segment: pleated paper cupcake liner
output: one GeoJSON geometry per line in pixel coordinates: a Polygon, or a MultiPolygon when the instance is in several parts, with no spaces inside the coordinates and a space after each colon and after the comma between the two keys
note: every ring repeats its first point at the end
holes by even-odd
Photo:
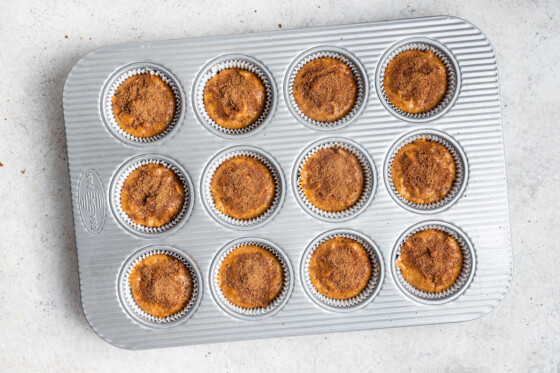
{"type": "Polygon", "coordinates": [[[275,110],[277,98],[276,88],[273,77],[269,71],[259,62],[247,56],[230,55],[220,57],[212,61],[204,67],[197,77],[193,86],[193,106],[195,109],[195,113],[202,125],[212,133],[227,138],[240,138],[254,133],[257,129],[260,130],[269,122],[275,110]],[[231,68],[237,68],[254,73],[261,81],[265,88],[266,99],[265,106],[262,113],[256,121],[248,126],[240,129],[229,129],[221,126],[211,119],[206,110],[204,102],[204,90],[208,81],[222,71],[231,68]]]}
{"type": "Polygon", "coordinates": [[[208,164],[203,172],[201,186],[203,198],[203,203],[210,215],[219,223],[231,229],[242,230],[254,229],[267,223],[278,213],[284,198],[285,188],[285,184],[282,172],[279,165],[271,156],[260,150],[252,147],[244,146],[236,146],[238,147],[229,148],[215,156],[208,164]],[[248,156],[256,159],[266,166],[272,175],[275,186],[275,193],[274,198],[269,208],[262,214],[254,218],[245,220],[236,219],[225,214],[216,208],[210,187],[212,179],[216,170],[227,160],[239,156],[248,156]]]}
{"type": "Polygon", "coordinates": [[[118,72],[116,77],[110,83],[104,94],[103,105],[103,115],[109,130],[120,140],[130,145],[142,146],[153,145],[168,137],[173,132],[177,129],[184,115],[184,101],[179,82],[166,70],[158,66],[151,64],[143,64],[139,63],[131,66],[125,67],[123,71],[118,72]],[[158,135],[146,138],[138,137],[132,135],[126,132],[118,125],[113,112],[113,108],[112,99],[120,85],[127,79],[135,75],[141,75],[143,74],[151,74],[160,77],[171,89],[175,97],[176,105],[175,114],[172,121],[166,129],[158,135]]]}
{"type": "Polygon", "coordinates": [[[331,311],[340,312],[347,312],[354,311],[363,307],[372,301],[381,289],[384,277],[383,259],[381,253],[375,244],[368,238],[362,234],[351,230],[340,229],[327,232],[316,238],[306,250],[301,261],[300,278],[308,296],[321,307],[331,311]],[[314,252],[321,244],[328,240],[337,237],[342,237],[354,240],[361,244],[368,252],[372,267],[372,273],[367,285],[358,295],[348,299],[335,299],[326,297],[319,292],[312,283],[309,273],[309,263],[314,252]]]}
{"type": "Polygon", "coordinates": [[[277,313],[287,302],[293,287],[293,271],[288,258],[284,252],[276,245],[266,240],[255,238],[243,238],[229,243],[218,252],[213,261],[210,268],[210,278],[212,294],[215,300],[221,307],[224,311],[233,317],[245,320],[260,320],[271,316],[277,313]],[[245,308],[237,306],[227,300],[218,284],[219,269],[224,259],[232,252],[236,249],[246,245],[254,245],[265,249],[272,253],[279,261],[282,267],[283,275],[283,288],[275,299],[265,307],[253,308],[245,308]]]}
{"type": "Polygon", "coordinates": [[[165,157],[153,154],[135,157],[120,168],[121,169],[116,173],[111,186],[111,206],[117,220],[126,229],[131,233],[140,235],[149,238],[159,237],[161,234],[174,231],[184,224],[192,210],[194,200],[192,183],[187,173],[173,161],[165,157]],[[160,164],[172,170],[179,178],[184,186],[185,196],[183,206],[178,215],[170,222],[159,227],[148,227],[135,223],[122,208],[120,195],[125,181],[134,170],[152,163],[160,164]]]}
{"type": "Polygon", "coordinates": [[[398,240],[393,250],[391,261],[391,266],[394,278],[398,286],[403,293],[415,301],[426,304],[443,304],[451,301],[464,293],[470,284],[474,276],[476,265],[476,259],[473,245],[467,236],[460,229],[453,225],[445,222],[437,221],[429,221],[427,222],[419,223],[405,231],[398,240]],[[403,278],[400,268],[396,266],[396,262],[400,255],[402,247],[407,239],[414,234],[428,229],[435,229],[443,232],[454,238],[459,244],[463,257],[462,269],[458,277],[450,288],[439,292],[425,292],[414,287],[403,278]]]}
{"type": "Polygon", "coordinates": [[[292,178],[294,193],[298,202],[307,213],[320,220],[332,222],[338,222],[347,220],[356,216],[365,210],[374,197],[377,183],[376,171],[374,163],[372,159],[364,148],[351,140],[340,138],[326,138],[318,141],[312,144],[305,149],[298,158],[294,167],[292,178]],[[364,185],[362,193],[358,201],[352,206],[345,210],[337,212],[331,212],[320,209],[312,204],[306,197],[301,186],[301,172],[304,165],[313,154],[322,149],[334,148],[333,147],[341,148],[350,152],[355,155],[362,168],[364,176],[364,185]]]}
{"type": "Polygon", "coordinates": [[[369,91],[369,85],[366,71],[358,59],[348,52],[342,49],[328,46],[324,46],[311,49],[298,56],[289,68],[284,83],[284,93],[288,109],[299,122],[310,128],[315,129],[329,130],[342,128],[355,120],[364,109],[369,91]],[[318,58],[325,58],[325,57],[337,59],[346,64],[350,69],[356,78],[357,90],[356,100],[350,112],[343,117],[333,122],[322,122],[314,120],[306,116],[300,109],[293,95],[293,86],[295,78],[302,67],[309,62],[318,58]]]}
{"type": "Polygon", "coordinates": [[[175,326],[180,323],[185,321],[193,315],[200,302],[202,291],[202,278],[195,263],[187,256],[178,250],[173,248],[162,246],[152,246],[141,250],[133,255],[124,266],[119,283],[123,305],[132,317],[144,325],[151,327],[166,327],[175,326]],[[129,277],[133,269],[139,262],[148,257],[157,254],[163,254],[171,256],[182,261],[191,274],[193,279],[193,292],[191,298],[185,307],[180,311],[170,316],[163,318],[156,317],[147,313],[140,308],[133,297],[129,281],[129,277]]]}
{"type": "Polygon", "coordinates": [[[378,92],[380,100],[387,110],[400,119],[412,122],[421,122],[434,119],[442,115],[452,106],[458,95],[460,88],[460,79],[459,66],[454,57],[448,49],[436,41],[422,38],[416,39],[408,39],[400,42],[391,48],[381,58],[377,69],[376,80],[376,88],[378,92]],[[431,51],[441,60],[445,67],[447,72],[447,90],[441,101],[432,109],[423,113],[412,114],[399,109],[392,104],[386,95],[383,82],[386,69],[390,61],[399,54],[409,50],[431,51]]]}
{"type": "Polygon", "coordinates": [[[402,207],[410,211],[423,214],[429,214],[439,212],[448,208],[458,201],[462,195],[466,187],[468,179],[468,167],[467,158],[463,150],[455,140],[443,132],[429,129],[423,130],[422,129],[413,131],[405,135],[396,141],[390,149],[387,155],[384,167],[385,183],[387,189],[392,198],[402,207]],[[399,194],[393,183],[391,169],[393,161],[398,152],[406,145],[413,142],[424,138],[429,141],[433,141],[442,145],[449,151],[453,158],[455,164],[456,176],[451,189],[445,197],[438,201],[428,204],[418,204],[409,201],[399,194]]]}

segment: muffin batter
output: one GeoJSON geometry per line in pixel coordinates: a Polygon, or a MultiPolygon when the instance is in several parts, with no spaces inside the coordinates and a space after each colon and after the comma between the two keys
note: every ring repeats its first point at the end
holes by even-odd
{"type": "Polygon", "coordinates": [[[218,284],[225,298],[234,305],[244,308],[265,308],[276,298],[282,289],[283,285],[283,271],[280,261],[269,251],[261,247],[253,245],[244,245],[234,250],[226,256],[219,268],[218,279],[218,284]]]}
{"type": "Polygon", "coordinates": [[[112,99],[112,108],[115,119],[120,128],[127,133],[135,137],[146,138],[156,136],[165,131],[172,122],[175,115],[176,107],[176,99],[172,90],[160,77],[150,73],[134,75],[124,81],[117,89],[112,99]]]}
{"type": "Polygon", "coordinates": [[[307,200],[316,207],[322,210],[332,212],[337,212],[345,210],[354,205],[360,199],[364,186],[364,179],[363,170],[356,156],[350,152],[341,148],[334,147],[319,150],[310,156],[303,166],[301,172],[300,185],[307,200]]]}
{"type": "Polygon", "coordinates": [[[443,232],[435,229],[427,229],[409,236],[405,241],[396,264],[400,269],[403,277],[409,284],[418,289],[427,292],[440,292],[445,290],[452,286],[461,272],[463,257],[459,244],[454,238],[443,232]]]}
{"type": "Polygon", "coordinates": [[[393,105],[404,112],[414,114],[427,112],[437,106],[444,96],[447,89],[447,71],[441,60],[431,51],[409,50],[401,53],[396,56],[389,62],[385,71],[383,83],[386,96],[393,105]]]}
{"type": "Polygon", "coordinates": [[[299,71],[294,79],[293,88],[293,95],[296,103],[303,114],[309,118],[321,122],[333,122],[343,117],[348,114],[354,105],[357,94],[357,89],[356,78],[348,66],[343,62],[337,59],[325,57],[315,59],[305,64],[299,71]]]}

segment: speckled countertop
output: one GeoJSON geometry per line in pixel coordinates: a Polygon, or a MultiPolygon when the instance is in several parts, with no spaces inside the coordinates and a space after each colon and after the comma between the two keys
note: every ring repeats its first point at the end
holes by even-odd
{"type": "Polygon", "coordinates": [[[419,1],[383,0],[375,2],[351,1],[290,1],[266,4],[253,1],[166,1],[162,3],[134,1],[89,2],[69,1],[46,2],[5,0],[0,3],[0,55],[2,70],[0,105],[0,360],[0,371],[123,371],[285,371],[509,371],[560,372],[560,276],[556,275],[560,262],[560,253],[554,231],[560,220],[560,203],[555,195],[560,187],[560,126],[553,109],[557,104],[560,81],[560,4],[557,0],[525,1],[419,1]],[[498,56],[514,257],[514,282],[504,301],[493,312],[473,322],[206,345],[139,352],[120,350],[101,340],[89,327],[81,311],[68,179],[61,99],[64,80],[73,64],[88,51],[107,44],[272,30],[363,22],[445,14],[462,17],[480,27],[492,42],[498,56]]]}

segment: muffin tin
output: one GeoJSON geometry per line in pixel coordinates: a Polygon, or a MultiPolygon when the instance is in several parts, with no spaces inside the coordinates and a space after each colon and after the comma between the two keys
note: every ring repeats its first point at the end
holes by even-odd
{"type": "Polygon", "coordinates": [[[473,320],[489,312],[502,300],[509,287],[513,270],[496,58],[492,47],[482,32],[466,21],[451,17],[433,17],[386,22],[111,46],[96,49],[78,61],[68,76],[63,93],[63,99],[82,305],[86,318],[95,332],[110,343],[130,350],[216,342],[473,320]],[[437,134],[452,142],[464,158],[464,179],[454,199],[440,208],[419,211],[402,205],[391,193],[390,186],[383,187],[392,147],[414,130],[414,134],[437,134]],[[295,184],[299,157],[309,148],[323,141],[346,141],[356,146],[371,165],[371,197],[360,206],[359,213],[325,219],[314,215],[299,201],[295,184]],[[233,149],[242,152],[260,152],[277,171],[282,190],[270,215],[259,223],[241,229],[214,216],[203,191],[205,169],[211,168],[216,156],[233,149]],[[439,46],[455,69],[456,85],[444,109],[425,118],[410,118],[396,114],[386,103],[379,89],[379,69],[393,49],[412,44],[439,46]],[[229,63],[233,60],[249,62],[269,76],[273,98],[266,116],[253,132],[223,133],[204,121],[197,106],[196,83],[216,63],[229,63]],[[457,231],[471,254],[470,267],[457,290],[435,302],[405,288],[393,267],[400,240],[420,223],[457,231]],[[379,264],[378,278],[363,301],[348,306],[322,303],[308,288],[301,272],[306,251],[320,238],[336,230],[359,237],[367,243],[379,264]],[[335,54],[348,56],[363,78],[363,99],[350,117],[332,127],[309,123],[295,112],[286,83],[303,57],[335,54]],[[129,227],[115,207],[115,186],[126,166],[145,159],[159,159],[180,169],[189,192],[189,202],[180,220],[169,229],[147,232],[129,227]],[[288,277],[282,297],[270,312],[240,312],[223,304],[211,278],[223,253],[241,242],[260,242],[282,257],[288,277]],[[105,106],[116,81],[126,72],[139,69],[158,71],[173,81],[180,104],[173,128],[153,141],[137,141],[121,135],[112,125],[105,106]],[[190,264],[198,279],[196,299],[183,316],[161,322],[137,313],[127,296],[122,276],[139,254],[158,251],[174,253],[190,264]]]}

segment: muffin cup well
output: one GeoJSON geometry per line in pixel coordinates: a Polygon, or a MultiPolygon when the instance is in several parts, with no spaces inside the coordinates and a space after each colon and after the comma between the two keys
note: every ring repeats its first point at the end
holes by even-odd
{"type": "Polygon", "coordinates": [[[263,64],[250,57],[242,55],[225,55],[212,60],[208,63],[200,70],[195,79],[192,90],[192,103],[195,114],[201,124],[210,132],[218,136],[231,139],[241,138],[251,135],[265,127],[270,121],[276,108],[277,102],[277,95],[276,86],[272,75],[263,64]],[[204,102],[204,90],[208,81],[222,71],[231,68],[237,68],[254,73],[261,81],[265,87],[266,97],[265,107],[259,118],[253,123],[245,128],[237,129],[229,129],[221,126],[211,119],[207,113],[204,102]]]}
{"type": "Polygon", "coordinates": [[[461,83],[459,65],[457,61],[450,51],[440,43],[434,40],[425,38],[412,38],[403,40],[391,46],[380,58],[376,69],[375,84],[378,95],[381,102],[388,111],[399,119],[410,122],[423,122],[435,119],[443,115],[453,104],[457,98],[460,90],[461,83]],[[408,113],[395,107],[389,100],[386,95],[383,82],[386,68],[391,60],[399,54],[409,50],[431,51],[440,58],[447,70],[447,90],[441,101],[432,109],[426,112],[416,114],[408,113]]]}
{"type": "Polygon", "coordinates": [[[364,110],[369,93],[369,83],[365,69],[358,59],[346,50],[331,46],[319,46],[308,50],[297,56],[288,68],[284,80],[284,95],[287,107],[296,120],[307,127],[318,130],[333,130],[341,128],[351,123],[358,118],[362,111],[364,110]],[[302,113],[293,95],[293,88],[294,80],[301,68],[307,63],[315,59],[328,57],[337,59],[345,63],[350,69],[356,78],[357,90],[357,95],[354,105],[348,114],[338,120],[331,122],[322,122],[313,120],[302,113]]]}
{"type": "Polygon", "coordinates": [[[107,128],[117,139],[126,144],[132,146],[143,147],[155,145],[172,136],[177,130],[185,115],[185,101],[179,80],[163,67],[149,63],[135,63],[127,66],[120,69],[109,79],[104,88],[101,95],[101,115],[107,128]],[[164,131],[158,135],[146,138],[137,137],[127,133],[119,126],[113,114],[112,101],[116,91],[125,80],[135,75],[141,75],[148,73],[158,76],[172,89],[176,102],[176,109],[174,117],[172,121],[164,131]]]}
{"type": "Polygon", "coordinates": [[[281,310],[287,302],[292,291],[294,278],[293,270],[290,262],[286,254],[276,245],[269,241],[259,238],[250,237],[238,239],[230,242],[221,248],[215,256],[210,266],[209,279],[211,293],[215,301],[221,309],[229,315],[237,319],[250,321],[263,319],[274,315],[281,310]],[[283,288],[277,297],[265,308],[260,307],[251,309],[237,306],[231,303],[227,300],[218,284],[219,269],[226,256],[236,249],[245,245],[254,245],[265,249],[274,254],[281,264],[283,272],[283,288]]]}
{"type": "Polygon", "coordinates": [[[457,227],[449,223],[441,221],[426,221],[417,224],[407,229],[397,240],[392,252],[390,263],[392,275],[399,289],[408,297],[417,302],[429,305],[436,305],[446,303],[455,299],[465,292],[471,283],[475,273],[476,265],[476,257],[472,243],[466,234],[457,227]],[[431,293],[419,290],[411,285],[404,279],[400,270],[396,265],[396,261],[400,255],[401,249],[406,239],[414,234],[427,229],[435,229],[443,232],[456,239],[461,249],[463,257],[462,269],[458,277],[452,286],[444,291],[431,293]]]}
{"type": "Polygon", "coordinates": [[[292,185],[294,194],[301,207],[310,215],[317,219],[328,222],[338,222],[347,220],[352,218],[364,211],[373,199],[377,185],[377,176],[374,162],[365,149],[356,143],[350,140],[342,138],[326,138],[315,142],[306,147],[298,157],[293,168],[292,175],[292,185]],[[345,210],[337,212],[330,212],[322,210],[312,204],[305,196],[301,186],[301,171],[306,161],[317,151],[323,149],[331,148],[336,147],[344,149],[351,152],[356,156],[363,170],[364,176],[364,187],[359,200],[352,206],[345,210]]]}
{"type": "Polygon", "coordinates": [[[387,190],[395,202],[407,210],[413,212],[423,214],[430,214],[440,212],[448,208],[458,201],[463,194],[466,188],[468,180],[469,172],[467,157],[460,145],[450,136],[440,131],[429,129],[419,129],[408,133],[399,138],[390,148],[385,158],[384,169],[384,179],[387,190]],[[436,202],[429,204],[418,204],[410,202],[400,195],[393,184],[391,170],[392,163],[399,150],[408,144],[416,140],[425,138],[430,141],[434,141],[442,145],[449,151],[453,158],[456,170],[456,176],[450,192],[442,199],[436,202]]]}
{"type": "Polygon", "coordinates": [[[155,245],[143,248],[130,256],[121,269],[118,280],[118,292],[121,303],[124,309],[131,318],[142,325],[153,328],[164,328],[177,326],[191,317],[199,306],[202,294],[202,278],[198,268],[192,259],[181,251],[172,247],[166,246],[155,245]],[[129,279],[130,274],[134,267],[142,260],[154,254],[165,254],[181,260],[190,272],[193,278],[193,291],[191,299],[185,307],[179,312],[165,318],[159,318],[151,315],[142,310],[137,304],[134,299],[130,288],[129,279]]]}
{"type": "Polygon", "coordinates": [[[220,224],[228,228],[239,230],[250,230],[262,226],[271,220],[278,212],[284,200],[285,192],[285,183],[283,174],[279,164],[269,155],[263,151],[257,148],[248,146],[236,146],[227,149],[219,153],[212,158],[203,171],[201,179],[201,191],[203,204],[210,216],[220,224]],[[271,173],[275,184],[275,195],[271,205],[264,213],[252,219],[244,220],[236,219],[226,215],[217,209],[214,202],[210,188],[211,182],[215,172],[224,161],[239,156],[247,156],[255,158],[264,164],[271,173]]]}
{"type": "Polygon", "coordinates": [[[191,214],[194,203],[194,189],[190,178],[186,171],[174,161],[169,158],[160,155],[152,154],[147,154],[135,157],[126,162],[117,171],[114,175],[110,188],[110,205],[116,220],[120,223],[123,228],[132,234],[141,236],[145,238],[154,238],[159,237],[163,234],[169,234],[179,229],[186,221],[191,214]],[[160,227],[147,227],[134,223],[122,208],[120,196],[123,185],[126,179],[132,172],[140,167],[151,163],[155,163],[163,165],[171,169],[180,179],[184,187],[185,193],[185,198],[182,209],[174,220],[160,227]]]}
{"type": "Polygon", "coordinates": [[[366,236],[356,231],[345,229],[336,229],[324,233],[315,238],[308,246],[303,254],[300,264],[300,278],[305,292],[310,299],[316,304],[325,310],[337,312],[351,312],[363,308],[372,301],[379,292],[382,286],[385,276],[385,272],[382,255],[377,246],[366,236]],[[336,237],[342,237],[351,239],[357,241],[367,250],[372,266],[372,273],[369,281],[365,288],[357,295],[351,298],[343,300],[329,298],[319,293],[312,283],[309,273],[309,262],[313,253],[321,244],[330,239],[336,237]]]}

